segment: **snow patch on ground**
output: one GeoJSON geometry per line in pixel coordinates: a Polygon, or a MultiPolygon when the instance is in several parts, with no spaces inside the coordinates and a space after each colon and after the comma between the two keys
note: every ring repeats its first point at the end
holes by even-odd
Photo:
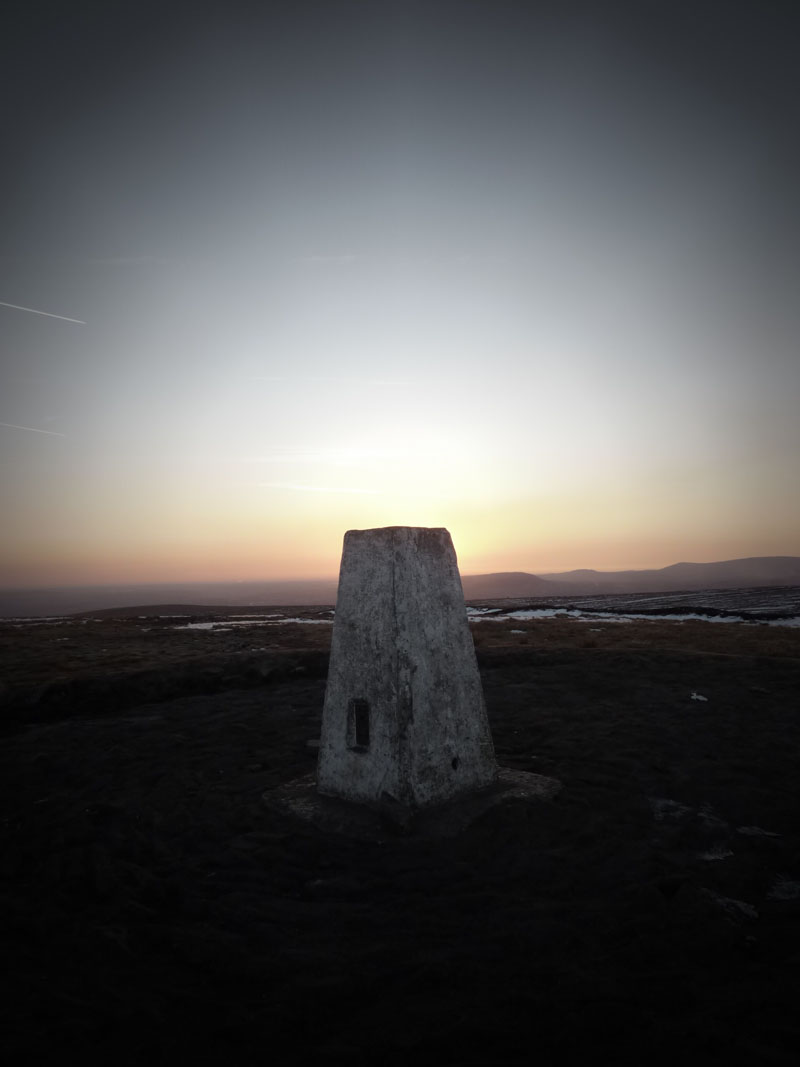
{"type": "Polygon", "coordinates": [[[794,900],[800,898],[800,881],[791,879],[784,875],[779,875],[768,892],[767,899],[772,900],[794,900]]]}
{"type": "Polygon", "coordinates": [[[758,919],[759,915],[757,909],[748,903],[743,901],[719,895],[709,890],[703,890],[706,894],[726,911],[730,915],[735,918],[739,918],[758,919]]]}
{"type": "Polygon", "coordinates": [[[657,614],[637,612],[612,612],[600,610],[555,607],[522,609],[498,612],[496,608],[486,607],[479,608],[467,607],[468,618],[473,621],[498,621],[563,618],[572,618],[582,622],[598,620],[613,623],[629,623],[635,621],[668,621],[672,622],[701,621],[711,623],[737,623],[745,625],[759,625],[800,627],[800,615],[770,620],[752,620],[736,614],[722,615],[710,615],[694,612],[675,613],[667,611],[657,614]]]}
{"type": "Polygon", "coordinates": [[[691,808],[669,798],[655,797],[650,797],[649,802],[654,815],[657,821],[661,821],[672,818],[680,818],[693,812],[691,808]]]}
{"type": "Polygon", "coordinates": [[[721,861],[734,855],[733,851],[721,845],[717,845],[699,854],[699,859],[710,862],[721,861]]]}
{"type": "Polygon", "coordinates": [[[236,627],[247,626],[276,626],[288,623],[332,625],[333,619],[317,619],[289,617],[255,621],[219,620],[183,624],[173,627],[177,630],[201,630],[217,632],[229,632],[236,627]]]}
{"type": "Polygon", "coordinates": [[[239,619],[278,619],[283,618],[283,613],[274,613],[270,614],[256,613],[238,613],[232,618],[239,619]]]}

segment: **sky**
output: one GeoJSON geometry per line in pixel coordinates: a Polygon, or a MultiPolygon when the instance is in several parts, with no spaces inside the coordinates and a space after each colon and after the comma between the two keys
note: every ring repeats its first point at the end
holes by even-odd
{"type": "Polygon", "coordinates": [[[639,568],[758,555],[800,555],[798,291],[800,276],[800,81],[793,5],[776,3],[514,2],[498,0],[364,0],[274,4],[37,3],[16,4],[1,35],[4,166],[0,175],[0,586],[334,577],[346,529],[391,525],[447,526],[463,573],[639,568]]]}

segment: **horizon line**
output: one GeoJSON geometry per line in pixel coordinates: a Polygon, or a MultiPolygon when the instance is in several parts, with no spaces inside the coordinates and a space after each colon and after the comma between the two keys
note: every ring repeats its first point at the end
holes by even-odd
{"type": "MultiPolygon", "coordinates": [[[[307,584],[329,582],[338,582],[338,572],[327,576],[280,578],[215,578],[139,580],[131,581],[120,580],[92,581],[66,584],[0,585],[0,593],[44,590],[95,589],[157,587],[171,586],[175,587],[194,586],[261,584],[307,584]]],[[[559,571],[503,570],[459,573],[462,579],[467,578],[514,574],[538,578],[546,581],[548,575],[561,575],[585,571],[600,574],[614,574],[655,572],[682,565],[699,566],[745,562],[751,560],[800,560],[800,554],[778,554],[774,555],[738,557],[720,560],[693,561],[684,560],[658,567],[625,567],[608,570],[586,567],[577,567],[559,571]]]]}

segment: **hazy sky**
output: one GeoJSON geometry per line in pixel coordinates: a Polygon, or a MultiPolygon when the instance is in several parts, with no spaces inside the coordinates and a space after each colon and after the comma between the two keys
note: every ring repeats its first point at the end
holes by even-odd
{"type": "Polygon", "coordinates": [[[800,81],[792,3],[615,3],[372,0],[276,5],[105,3],[24,4],[3,28],[2,255],[0,262],[0,585],[335,575],[345,529],[395,524],[448,526],[463,572],[641,567],[751,555],[800,554],[799,286],[800,81]]]}

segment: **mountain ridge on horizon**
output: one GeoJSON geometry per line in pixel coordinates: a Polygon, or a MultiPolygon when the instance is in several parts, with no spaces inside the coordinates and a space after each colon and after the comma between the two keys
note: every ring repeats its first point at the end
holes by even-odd
{"type": "MultiPolygon", "coordinates": [[[[595,595],[599,594],[680,592],[695,589],[716,589],[800,585],[800,556],[765,556],[701,563],[682,562],[655,569],[608,571],[584,569],[538,575],[523,571],[496,572],[461,576],[466,600],[508,599],[595,595]]],[[[223,606],[321,606],[335,603],[338,579],[299,579],[295,580],[215,582],[149,583],[0,590],[0,617],[56,615],[163,604],[223,606]]]]}
{"type": "Polygon", "coordinates": [[[740,586],[777,584],[792,585],[800,582],[800,556],[755,556],[704,563],[683,561],[660,568],[630,569],[614,571],[601,571],[589,569],[545,573],[541,575],[544,580],[572,584],[586,583],[592,585],[592,591],[625,592],[665,591],[672,588],[687,588],[683,583],[690,582],[690,588],[732,588],[740,586]],[[652,581],[667,584],[645,589],[640,583],[652,581]],[[609,586],[621,586],[613,589],[609,586]]]}

